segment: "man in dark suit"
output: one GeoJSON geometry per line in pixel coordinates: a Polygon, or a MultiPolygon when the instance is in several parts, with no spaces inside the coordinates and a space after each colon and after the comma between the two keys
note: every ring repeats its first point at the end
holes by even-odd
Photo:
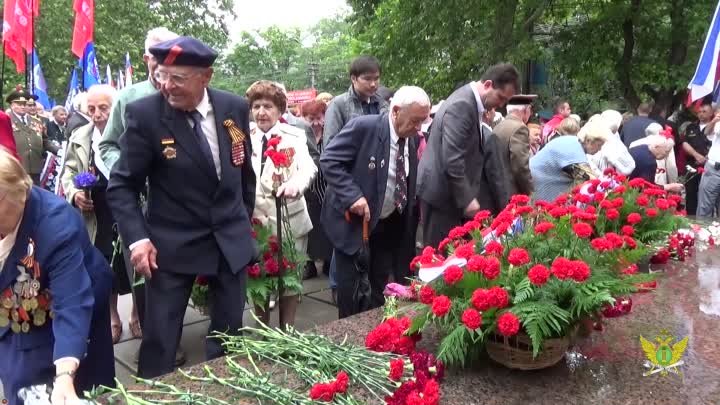
{"type": "MultiPolygon", "coordinates": [[[[489,191],[481,189],[485,161],[481,130],[482,115],[485,110],[501,107],[516,93],[519,87],[519,74],[513,65],[501,64],[489,68],[478,82],[472,82],[456,90],[442,105],[436,114],[431,127],[429,140],[418,169],[418,196],[421,202],[421,209],[423,216],[423,237],[425,245],[437,246],[452,228],[461,224],[482,209],[478,196],[489,191]]],[[[508,173],[497,173],[498,177],[508,173]]]]}
{"type": "Polygon", "coordinates": [[[56,106],[52,108],[51,114],[53,118],[48,122],[47,127],[47,134],[49,139],[57,142],[61,145],[65,140],[64,134],[67,121],[67,112],[64,106],[56,106]]]}
{"type": "Polygon", "coordinates": [[[340,319],[368,309],[384,305],[383,291],[391,271],[399,282],[406,277],[410,261],[414,254],[415,233],[417,226],[417,209],[415,199],[417,156],[416,136],[429,116],[431,104],[427,94],[419,87],[407,86],[398,90],[388,113],[358,117],[352,120],[329,142],[320,159],[321,167],[328,184],[320,218],[328,236],[335,248],[334,253],[337,266],[337,300],[340,319]],[[360,305],[353,297],[356,282],[362,276],[354,267],[354,257],[362,247],[362,221],[368,221],[370,256],[368,274],[371,290],[369,305],[360,305]]]}
{"type": "MultiPolygon", "coordinates": [[[[185,311],[196,275],[208,275],[211,295],[209,332],[222,330],[234,335],[241,328],[245,296],[246,266],[253,262],[257,254],[250,221],[255,201],[255,177],[251,164],[251,145],[249,137],[249,113],[247,103],[235,95],[208,88],[217,52],[194,38],[181,37],[152,46],[150,52],[160,64],[154,75],[162,91],[129,104],[126,109],[127,129],[120,138],[120,157],[111,174],[107,196],[122,237],[129,244],[132,265],[146,278],[146,313],[139,359],[138,376],[152,378],[172,371],[185,311]],[[147,216],[143,215],[138,201],[147,177],[149,184],[147,216]]],[[[222,356],[223,350],[218,339],[207,339],[206,354],[208,359],[222,356]]]]}
{"type": "Polygon", "coordinates": [[[621,127],[620,134],[621,139],[628,149],[632,143],[646,136],[645,131],[648,126],[656,121],[648,117],[651,111],[651,106],[647,103],[641,103],[637,109],[637,116],[632,118],[621,127]]]}

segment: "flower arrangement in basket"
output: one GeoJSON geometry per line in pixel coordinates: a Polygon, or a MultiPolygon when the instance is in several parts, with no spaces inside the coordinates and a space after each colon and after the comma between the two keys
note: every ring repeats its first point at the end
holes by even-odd
{"type": "Polygon", "coordinates": [[[625,296],[637,290],[639,284],[651,281],[656,275],[637,273],[634,264],[653,250],[655,245],[663,242],[686,220],[675,212],[681,199],[641,179],[628,180],[623,176],[608,172],[604,178],[587,182],[552,202],[539,201],[532,207],[527,196],[516,195],[502,212],[494,218],[486,211],[479,212],[472,221],[452,230],[438,248],[427,247],[411,263],[412,270],[419,271],[416,291],[419,302],[412,308],[416,314],[406,333],[411,336],[432,324],[444,335],[437,352],[438,358],[449,365],[463,365],[485,346],[490,357],[511,368],[530,369],[546,367],[560,361],[568,346],[568,340],[586,320],[598,318],[603,310],[613,306],[625,296]]]}

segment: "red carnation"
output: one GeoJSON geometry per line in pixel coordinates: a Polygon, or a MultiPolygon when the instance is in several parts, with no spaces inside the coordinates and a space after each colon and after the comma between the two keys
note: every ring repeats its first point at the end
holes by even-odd
{"type": "Polygon", "coordinates": [[[619,185],[613,191],[619,194],[625,193],[626,189],[624,186],[620,185],[619,185]]]}
{"type": "Polygon", "coordinates": [[[553,223],[549,222],[540,222],[535,226],[534,230],[536,234],[545,234],[549,231],[553,229],[555,227],[553,223]]]}
{"type": "Polygon", "coordinates": [[[458,226],[450,230],[448,234],[448,238],[453,239],[458,239],[463,237],[467,234],[467,230],[463,227],[458,226]]]}
{"type": "Polygon", "coordinates": [[[478,255],[473,255],[468,261],[466,268],[471,272],[478,272],[482,271],[485,267],[487,262],[484,256],[478,255]]]}
{"type": "Polygon", "coordinates": [[[489,293],[493,300],[493,306],[500,308],[504,308],[508,306],[509,300],[509,296],[506,290],[498,286],[490,288],[489,293]]]}
{"type": "Polygon", "coordinates": [[[279,250],[279,246],[277,236],[273,235],[271,235],[268,239],[268,245],[272,253],[277,253],[279,250]]]}
{"type": "Polygon", "coordinates": [[[610,209],[606,211],[606,217],[610,220],[615,220],[619,218],[620,216],[620,214],[618,210],[616,209],[610,209]]]}
{"type": "Polygon", "coordinates": [[[526,195],[520,194],[516,194],[511,197],[510,202],[511,204],[524,205],[528,204],[530,200],[530,197],[526,195]]]}
{"type": "Polygon", "coordinates": [[[589,237],[592,235],[593,231],[593,227],[586,223],[581,222],[574,224],[573,227],[572,226],[574,233],[579,237],[584,239],[589,237]]]}
{"type": "Polygon", "coordinates": [[[646,196],[642,195],[641,195],[637,198],[636,202],[638,205],[644,207],[648,205],[649,204],[649,200],[646,196]]]}
{"type": "Polygon", "coordinates": [[[463,227],[466,232],[469,233],[472,231],[480,229],[483,225],[479,222],[473,220],[466,223],[463,227]]]}
{"type": "Polygon", "coordinates": [[[501,265],[499,259],[495,257],[490,257],[485,261],[485,265],[482,270],[484,277],[490,280],[497,278],[500,273],[501,269],[501,265]]]}
{"type": "Polygon", "coordinates": [[[634,227],[633,227],[629,225],[626,225],[621,228],[621,232],[625,235],[627,236],[631,236],[633,235],[635,231],[634,227]]]}
{"type": "Polygon", "coordinates": [[[644,179],[640,178],[633,178],[635,179],[631,179],[628,184],[631,186],[629,187],[637,188],[641,188],[645,186],[645,182],[644,179]]]}
{"type": "Polygon", "coordinates": [[[570,260],[564,257],[557,257],[551,265],[551,271],[553,275],[557,278],[562,280],[566,279],[570,277],[572,273],[572,264],[570,260]]]}
{"type": "Polygon", "coordinates": [[[279,265],[276,260],[272,257],[270,257],[265,261],[264,266],[266,274],[270,276],[274,276],[279,274],[279,265]]]}
{"type": "Polygon", "coordinates": [[[205,286],[208,284],[208,280],[207,276],[197,276],[196,279],[195,283],[200,286],[205,286]]]}
{"type": "Polygon", "coordinates": [[[591,241],[591,244],[592,248],[599,252],[610,251],[613,247],[611,242],[604,238],[596,238],[591,241]]]}
{"type": "Polygon", "coordinates": [[[333,387],[336,393],[346,393],[348,388],[349,382],[349,378],[348,374],[344,371],[340,371],[337,375],[335,380],[333,383],[333,387]]]}
{"type": "Polygon", "coordinates": [[[421,303],[428,305],[432,304],[433,300],[435,297],[435,292],[433,288],[429,285],[425,285],[419,289],[419,299],[421,303]]]}
{"type": "Polygon", "coordinates": [[[569,210],[563,207],[556,207],[552,209],[549,212],[550,215],[555,218],[559,218],[568,214],[569,210]]]}
{"type": "Polygon", "coordinates": [[[572,279],[578,282],[582,282],[588,279],[590,275],[590,268],[586,263],[581,260],[574,260],[573,263],[572,276],[571,274],[572,279]]]}
{"type": "Polygon", "coordinates": [[[604,237],[611,244],[613,248],[621,248],[623,245],[623,238],[618,235],[618,234],[610,232],[607,232],[604,237]]]}
{"type": "Polygon", "coordinates": [[[433,256],[436,252],[434,248],[430,246],[428,246],[424,248],[422,252],[422,256],[433,256]]]}
{"type": "Polygon", "coordinates": [[[623,239],[626,246],[631,249],[635,249],[637,247],[637,243],[636,242],[632,237],[628,236],[624,236],[623,239]]]}
{"type": "Polygon", "coordinates": [[[531,268],[528,272],[528,277],[533,285],[540,286],[544,285],[548,280],[550,275],[550,271],[545,265],[537,264],[531,268]]]}
{"type": "Polygon", "coordinates": [[[705,170],[704,171],[704,167],[697,167],[696,169],[698,174],[703,174],[705,170]]]}
{"type": "Polygon", "coordinates": [[[331,402],[334,398],[335,390],[332,384],[326,383],[317,383],[312,386],[310,392],[310,398],[314,401],[318,401],[331,402]]]}
{"type": "Polygon", "coordinates": [[[472,241],[462,245],[455,249],[454,253],[457,257],[461,258],[468,259],[474,254],[475,254],[475,243],[472,241]]]}
{"type": "Polygon", "coordinates": [[[448,267],[445,271],[443,275],[444,280],[447,285],[453,285],[462,280],[463,276],[463,271],[458,265],[453,265],[448,267]]]}
{"type": "Polygon", "coordinates": [[[440,396],[440,392],[439,383],[434,379],[429,379],[425,384],[423,391],[423,397],[425,405],[439,405],[440,396]]]}
{"type": "Polygon", "coordinates": [[[614,206],[611,200],[604,200],[600,203],[599,207],[606,210],[614,207],[614,206]]]}
{"type": "Polygon", "coordinates": [[[568,199],[567,195],[559,195],[554,201],[555,204],[558,205],[563,205],[567,203],[568,199]]]}
{"type": "Polygon", "coordinates": [[[632,275],[638,272],[638,266],[635,264],[633,264],[629,266],[622,270],[622,273],[626,275],[632,275]]]}
{"type": "Polygon", "coordinates": [[[247,267],[248,276],[251,278],[256,278],[260,277],[261,273],[261,270],[259,264],[258,265],[257,263],[247,267]]]}
{"type": "Polygon", "coordinates": [[[642,216],[638,213],[630,213],[627,218],[627,222],[632,225],[636,224],[642,221],[642,216]]]}
{"type": "Polygon", "coordinates": [[[504,248],[502,244],[494,240],[488,243],[485,247],[485,253],[489,255],[494,255],[499,256],[503,254],[504,248]]]}
{"type": "Polygon", "coordinates": [[[494,297],[489,290],[485,289],[476,289],[473,293],[471,299],[472,304],[477,310],[481,311],[485,311],[493,306],[495,301],[494,297]]]}
{"type": "Polygon", "coordinates": [[[652,218],[657,216],[658,214],[657,210],[653,208],[647,208],[645,212],[648,217],[652,218]]]}
{"type": "Polygon", "coordinates": [[[481,222],[487,219],[491,216],[491,212],[488,210],[481,210],[474,216],[473,220],[479,222],[481,222]]]}
{"type": "Polygon", "coordinates": [[[451,307],[451,301],[446,295],[441,295],[434,298],[431,309],[434,315],[438,317],[445,316],[449,311],[451,307]]]}
{"type": "Polygon", "coordinates": [[[530,262],[530,258],[529,254],[526,249],[520,248],[512,248],[508,256],[508,262],[512,265],[517,266],[521,266],[526,264],[530,262]]]}
{"type": "Polygon", "coordinates": [[[399,358],[390,361],[390,365],[389,378],[394,381],[400,381],[404,373],[404,367],[405,367],[403,359],[399,358]]]}
{"type": "Polygon", "coordinates": [[[443,252],[445,252],[445,249],[447,246],[451,241],[451,239],[449,238],[444,238],[440,243],[438,246],[438,251],[443,252]]]}
{"type": "Polygon", "coordinates": [[[481,325],[482,321],[482,317],[478,311],[472,308],[467,308],[463,313],[461,319],[463,324],[470,330],[474,330],[478,329],[481,325]]]}
{"type": "Polygon", "coordinates": [[[605,195],[603,192],[598,191],[594,193],[593,198],[596,201],[604,201],[605,195]]]}
{"type": "Polygon", "coordinates": [[[612,200],[614,208],[618,208],[622,207],[624,203],[624,199],[621,197],[616,197],[616,198],[612,200]]]}
{"type": "Polygon", "coordinates": [[[502,335],[508,337],[516,335],[519,331],[520,327],[520,323],[518,317],[511,312],[505,312],[504,314],[500,315],[497,319],[498,332],[502,335]]]}

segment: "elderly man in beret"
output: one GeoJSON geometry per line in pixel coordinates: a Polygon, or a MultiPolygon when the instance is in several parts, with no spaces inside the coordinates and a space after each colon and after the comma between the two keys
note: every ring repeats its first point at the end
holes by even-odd
{"type": "MultiPolygon", "coordinates": [[[[197,275],[208,276],[211,299],[209,332],[220,331],[234,334],[241,328],[245,297],[246,267],[255,260],[257,249],[252,238],[251,219],[255,201],[255,177],[251,162],[252,149],[249,137],[249,112],[247,103],[240,97],[208,87],[213,74],[212,66],[218,53],[199,40],[189,37],[179,37],[150,47],[149,51],[159,63],[153,77],[160,85],[160,92],[128,104],[126,108],[127,128],[120,138],[120,157],[111,174],[107,195],[122,238],[129,246],[133,266],[146,280],[146,307],[138,369],[139,377],[152,378],[172,371],[186,307],[197,275]],[[147,215],[143,215],[138,197],[144,189],[146,178],[149,184],[147,215]]],[[[206,357],[210,359],[221,356],[224,350],[218,340],[209,338],[206,342],[206,357]]]]}

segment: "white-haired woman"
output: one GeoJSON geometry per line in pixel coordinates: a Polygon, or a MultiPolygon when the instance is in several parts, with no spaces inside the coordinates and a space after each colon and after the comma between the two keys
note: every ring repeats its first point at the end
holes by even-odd
{"type": "MultiPolygon", "coordinates": [[[[674,144],[673,139],[660,135],[653,135],[645,137],[645,143],[630,148],[630,153],[635,161],[635,168],[629,177],[632,178],[642,178],[651,183],[655,183],[658,165],[656,161],[665,160],[673,150],[674,144]]],[[[684,185],[677,183],[670,183],[668,184],[661,184],[666,191],[678,193],[683,191],[684,185]]]]}
{"type": "Polygon", "coordinates": [[[4,149],[0,148],[0,260],[0,377],[9,405],[20,405],[24,402],[17,397],[19,389],[33,385],[53,383],[52,405],[69,403],[84,391],[98,385],[113,385],[115,373],[108,306],[112,277],[108,264],[90,241],[83,222],[78,212],[58,196],[35,186],[21,164],[4,149]]]}
{"type": "Polygon", "coordinates": [[[627,148],[623,143],[619,136],[618,131],[622,122],[622,114],[614,110],[606,110],[601,114],[592,117],[579,133],[580,138],[584,138],[584,132],[591,128],[595,131],[599,130],[594,125],[603,125],[607,127],[607,138],[598,152],[592,153],[590,159],[592,163],[597,169],[601,173],[608,169],[612,169],[623,175],[629,175],[635,167],[634,161],[627,148]]]}
{"type": "MultiPolygon", "coordinates": [[[[678,182],[678,171],[673,147],[668,154],[664,159],[658,159],[656,173],[654,182],[659,185],[663,185],[678,182]]],[[[644,144],[648,144],[651,139],[659,139],[654,137],[663,137],[670,140],[674,143],[672,134],[663,129],[661,125],[657,123],[651,123],[645,130],[645,137],[635,141],[630,144],[630,148],[644,144]]]]}

